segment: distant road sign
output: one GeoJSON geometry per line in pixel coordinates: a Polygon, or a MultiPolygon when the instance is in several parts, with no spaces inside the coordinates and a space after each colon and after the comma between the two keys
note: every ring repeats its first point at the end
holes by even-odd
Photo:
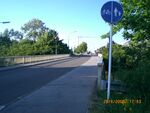
{"type": "Polygon", "coordinates": [[[103,19],[107,22],[112,24],[116,24],[120,19],[121,21],[121,19],[123,15],[123,9],[121,4],[115,1],[110,1],[106,3],[102,6],[101,11],[101,15],[103,19]]]}

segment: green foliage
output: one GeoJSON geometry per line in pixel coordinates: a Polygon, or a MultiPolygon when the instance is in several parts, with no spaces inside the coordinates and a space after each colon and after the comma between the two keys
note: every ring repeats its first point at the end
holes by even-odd
{"type": "Polygon", "coordinates": [[[10,38],[14,38],[15,40],[19,40],[23,39],[23,33],[18,31],[14,31],[14,29],[11,29],[9,32],[9,36],[10,38]]]}
{"type": "MultiPolygon", "coordinates": [[[[115,43],[112,45],[112,72],[114,72],[118,70],[118,69],[125,68],[126,67],[125,62],[126,64],[126,58],[125,47],[122,46],[115,43]]],[[[103,57],[105,65],[105,69],[108,70],[108,52],[109,48],[107,47],[103,47],[99,49],[98,48],[98,52],[104,55],[103,56],[103,57]]]]}
{"type": "Polygon", "coordinates": [[[29,40],[34,40],[34,41],[40,36],[44,33],[46,33],[44,32],[48,29],[44,26],[44,24],[41,20],[37,19],[32,19],[32,20],[28,22],[25,24],[23,24],[25,25],[21,27],[22,31],[26,34],[26,38],[31,39],[29,40]]]}
{"type": "Polygon", "coordinates": [[[150,71],[149,69],[150,65],[150,61],[149,63],[148,61],[143,64],[143,63],[138,66],[135,67],[137,68],[130,70],[121,70],[115,73],[116,77],[119,79],[126,85],[127,97],[133,99],[141,99],[142,101],[142,105],[141,103],[140,108],[135,108],[133,105],[134,111],[133,109],[133,113],[138,113],[142,112],[144,113],[148,113],[149,110],[150,112],[150,101],[149,103],[150,97],[150,93],[149,95],[150,89],[150,81],[149,83],[150,79],[149,75],[150,71]]]}
{"type": "MultiPolygon", "coordinates": [[[[116,27],[116,25],[113,25],[112,34],[113,35],[114,35],[119,31],[121,30],[122,26],[122,24],[118,23],[116,27]]],[[[108,38],[110,37],[110,33],[109,32],[100,36],[102,40],[103,39],[108,38]]]]}
{"type": "Polygon", "coordinates": [[[141,0],[137,2],[136,0],[134,1],[126,2],[126,0],[121,0],[122,4],[123,4],[124,12],[124,16],[121,22],[122,26],[123,29],[124,27],[124,36],[127,40],[128,38],[131,39],[133,41],[139,41],[147,39],[149,39],[150,33],[149,34],[150,26],[150,21],[149,14],[150,16],[149,4],[149,0],[141,1],[143,0],[141,0]],[[129,36],[131,37],[128,37],[129,36]]]}
{"type": "Polygon", "coordinates": [[[50,28],[45,27],[43,22],[42,21],[37,19],[34,19],[30,21],[23,26],[22,29],[25,32],[23,33],[19,31],[15,31],[14,29],[8,30],[7,28],[0,36],[0,56],[11,56],[30,55],[36,55],[55,54],[55,50],[57,49],[57,53],[60,54],[69,54],[70,52],[70,51],[67,45],[62,42],[62,41],[64,41],[59,39],[57,31],[53,30],[48,29],[50,28]],[[26,37],[23,37],[24,36],[26,37]]]}
{"type": "Polygon", "coordinates": [[[141,64],[138,66],[135,67],[137,68],[130,70],[121,70],[115,73],[118,79],[119,77],[120,81],[121,79],[123,83],[127,85],[128,91],[131,93],[136,92],[136,95],[142,95],[142,93],[144,94],[149,93],[150,89],[150,81],[149,83],[150,79],[149,75],[150,71],[149,69],[150,65],[150,62],[145,62],[145,64],[141,64]]]}
{"type": "Polygon", "coordinates": [[[1,55],[0,56],[7,56],[9,48],[10,48],[11,42],[10,38],[8,37],[9,33],[8,35],[8,31],[7,29],[4,31],[5,32],[0,35],[0,53],[1,55]]]}
{"type": "Polygon", "coordinates": [[[78,45],[76,49],[75,47],[75,53],[79,53],[78,54],[87,52],[87,43],[86,42],[82,42],[79,46],[78,45]]]}
{"type": "Polygon", "coordinates": [[[36,50],[37,53],[35,54],[49,54],[53,53],[53,49],[52,46],[54,46],[54,37],[52,37],[48,34],[50,33],[45,33],[44,35],[40,36],[37,40],[37,41],[34,46],[36,50]]]}

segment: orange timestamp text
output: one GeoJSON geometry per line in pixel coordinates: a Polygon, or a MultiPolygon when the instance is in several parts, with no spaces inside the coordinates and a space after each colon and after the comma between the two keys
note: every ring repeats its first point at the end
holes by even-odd
{"type": "Polygon", "coordinates": [[[125,100],[118,99],[114,100],[108,99],[106,99],[102,102],[105,104],[129,104],[127,103],[134,104],[141,104],[142,102],[142,100],[140,99],[123,99],[125,100]]]}

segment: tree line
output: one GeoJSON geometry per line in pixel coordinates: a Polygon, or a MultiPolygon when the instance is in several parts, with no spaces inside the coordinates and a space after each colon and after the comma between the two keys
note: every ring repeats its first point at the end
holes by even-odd
{"type": "Polygon", "coordinates": [[[44,22],[42,22],[42,20],[37,19],[33,19],[21,26],[21,31],[17,31],[13,29],[8,30],[6,28],[4,32],[0,34],[0,56],[15,56],[34,55],[40,55],[55,54],[56,52],[59,54],[66,54],[70,53],[70,50],[67,44],[66,44],[62,42],[64,41],[59,39],[57,31],[56,31],[45,26],[44,22]]]}

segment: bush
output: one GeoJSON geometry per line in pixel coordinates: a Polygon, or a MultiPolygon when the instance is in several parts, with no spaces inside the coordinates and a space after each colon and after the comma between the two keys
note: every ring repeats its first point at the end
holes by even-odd
{"type": "Polygon", "coordinates": [[[150,63],[145,64],[144,65],[142,64],[140,65],[136,68],[132,70],[121,70],[115,73],[115,75],[116,75],[118,79],[122,80],[122,82],[128,86],[128,90],[140,91],[140,92],[142,91],[143,93],[146,92],[150,91],[150,86],[149,88],[150,84],[150,78],[149,73],[150,75],[150,68],[149,70],[150,64],[150,63]]]}

